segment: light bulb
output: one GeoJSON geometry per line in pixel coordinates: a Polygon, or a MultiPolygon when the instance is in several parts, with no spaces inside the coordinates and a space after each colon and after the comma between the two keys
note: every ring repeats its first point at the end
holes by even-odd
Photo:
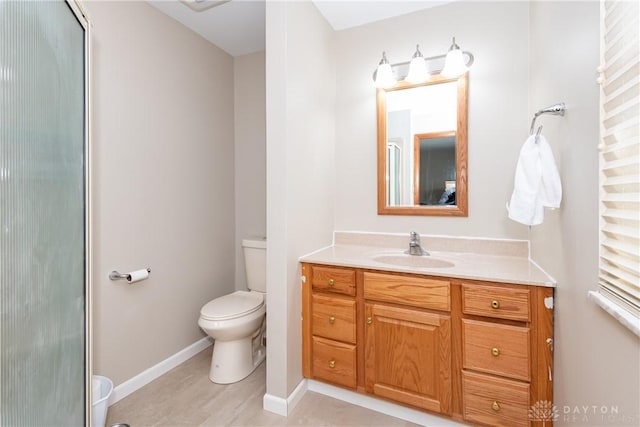
{"type": "Polygon", "coordinates": [[[397,80],[393,76],[393,72],[391,66],[387,60],[385,52],[383,52],[383,55],[376,72],[375,86],[379,88],[391,88],[397,84],[397,80]]]}
{"type": "Polygon", "coordinates": [[[429,75],[424,58],[422,54],[419,50],[419,45],[416,46],[416,51],[414,54],[410,63],[408,75],[406,76],[405,81],[411,83],[420,83],[424,82],[428,79],[429,75]]]}
{"type": "Polygon", "coordinates": [[[453,42],[446,56],[445,65],[443,69],[440,74],[445,77],[453,77],[458,76],[464,73],[467,69],[464,60],[463,54],[459,46],[455,42],[455,36],[453,42]]]}

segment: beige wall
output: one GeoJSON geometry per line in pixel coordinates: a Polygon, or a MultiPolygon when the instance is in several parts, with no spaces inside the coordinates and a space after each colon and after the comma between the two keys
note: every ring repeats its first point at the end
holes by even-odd
{"type": "Polygon", "coordinates": [[[266,9],[267,147],[267,230],[268,240],[267,265],[267,394],[285,399],[302,378],[301,367],[301,298],[298,256],[331,243],[334,220],[335,160],[334,156],[335,64],[332,48],[332,30],[311,2],[267,2],[266,9]]]}
{"type": "Polygon", "coordinates": [[[205,302],[234,289],[234,229],[233,62],[230,56],[144,2],[88,2],[86,6],[93,24],[92,92],[94,229],[94,371],[111,378],[117,385],[181,350],[204,336],[197,325],[199,310],[205,302]],[[128,271],[146,267],[152,268],[150,279],[130,287],[124,281],[113,282],[108,279],[110,270],[128,271]]]}
{"type": "Polygon", "coordinates": [[[235,288],[243,291],[247,287],[241,241],[248,236],[266,236],[266,159],[265,52],[259,52],[234,58],[234,86],[235,154],[235,243],[236,247],[235,264],[235,288]]]}
{"type": "Polygon", "coordinates": [[[464,2],[460,1],[336,33],[337,95],[336,122],[336,165],[337,169],[336,206],[336,229],[399,232],[416,231],[429,234],[527,238],[526,228],[509,221],[505,205],[511,194],[516,161],[519,149],[528,133],[529,117],[527,110],[528,74],[528,45],[529,7],[526,2],[464,2]],[[376,144],[377,140],[375,90],[371,77],[384,49],[390,62],[409,61],[417,43],[425,56],[443,55],[450,46],[453,35],[463,50],[471,51],[476,57],[469,79],[469,161],[469,218],[418,217],[377,215],[376,144]]]}
{"type": "Polygon", "coordinates": [[[531,235],[533,256],[559,283],[556,291],[554,360],[555,364],[554,401],[561,413],[560,425],[638,425],[640,421],[640,342],[636,336],[587,299],[587,291],[596,289],[598,269],[598,111],[599,88],[595,81],[599,57],[599,2],[536,2],[531,4],[531,31],[529,115],[552,103],[564,101],[568,109],[565,118],[543,116],[539,120],[552,147],[561,175],[564,191],[562,206],[558,212],[548,216],[543,224],[532,229],[531,235]],[[599,414],[602,407],[617,407],[619,412],[611,421],[599,414]],[[598,411],[581,409],[585,406],[597,405],[598,411]],[[570,413],[565,415],[568,406],[570,413]]]}

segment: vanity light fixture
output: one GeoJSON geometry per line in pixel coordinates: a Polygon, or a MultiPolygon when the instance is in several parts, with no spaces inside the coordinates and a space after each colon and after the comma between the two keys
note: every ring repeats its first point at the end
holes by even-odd
{"type": "Polygon", "coordinates": [[[431,74],[440,74],[445,77],[455,77],[464,74],[474,62],[474,57],[472,53],[466,51],[462,51],[455,41],[455,36],[447,54],[444,54],[425,58],[416,44],[416,50],[411,60],[406,62],[390,64],[386,57],[385,51],[373,76],[376,87],[387,89],[395,86],[399,80],[403,80],[408,83],[415,84],[424,82],[428,80],[431,74]]]}
{"type": "Polygon", "coordinates": [[[389,88],[395,86],[397,82],[393,75],[393,72],[390,64],[386,57],[386,54],[383,50],[382,56],[375,74],[375,79],[374,77],[376,87],[381,88],[389,88]]]}

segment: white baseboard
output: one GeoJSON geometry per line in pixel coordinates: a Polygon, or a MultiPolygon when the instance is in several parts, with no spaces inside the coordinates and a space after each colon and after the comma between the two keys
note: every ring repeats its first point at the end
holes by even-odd
{"type": "Polygon", "coordinates": [[[272,395],[267,393],[263,397],[263,409],[270,412],[286,417],[288,415],[286,399],[272,395]]]}
{"type": "Polygon", "coordinates": [[[263,409],[276,414],[287,417],[289,414],[298,403],[307,391],[307,380],[303,379],[293,391],[286,399],[269,394],[265,394],[263,398],[263,409]]]}
{"type": "Polygon", "coordinates": [[[449,419],[429,414],[358,393],[313,380],[307,380],[306,390],[318,393],[384,414],[407,421],[424,426],[436,427],[466,427],[466,424],[462,424],[449,419]]]}
{"type": "Polygon", "coordinates": [[[194,343],[166,359],[142,372],[134,377],[115,387],[109,400],[109,406],[110,406],[151,382],[160,376],[179,365],[203,350],[212,345],[212,341],[209,337],[205,337],[194,343]]]}
{"type": "Polygon", "coordinates": [[[287,400],[287,407],[288,415],[294,409],[307,391],[307,380],[303,379],[288,397],[287,400]]]}

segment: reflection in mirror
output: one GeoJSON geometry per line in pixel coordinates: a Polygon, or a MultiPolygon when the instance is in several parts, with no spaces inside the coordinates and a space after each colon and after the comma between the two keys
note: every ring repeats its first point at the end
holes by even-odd
{"type": "Polygon", "coordinates": [[[402,188],[401,180],[402,176],[401,172],[402,150],[401,145],[392,138],[387,141],[387,161],[388,181],[387,204],[391,206],[400,205],[401,186],[402,188]]]}
{"type": "Polygon", "coordinates": [[[455,131],[422,134],[416,134],[414,138],[414,205],[456,205],[456,142],[455,131]]]}
{"type": "Polygon", "coordinates": [[[391,89],[378,89],[378,213],[404,215],[442,215],[467,216],[467,196],[466,192],[467,176],[467,74],[458,78],[446,79],[438,75],[432,77],[427,83],[416,85],[401,84],[391,89]]]}

